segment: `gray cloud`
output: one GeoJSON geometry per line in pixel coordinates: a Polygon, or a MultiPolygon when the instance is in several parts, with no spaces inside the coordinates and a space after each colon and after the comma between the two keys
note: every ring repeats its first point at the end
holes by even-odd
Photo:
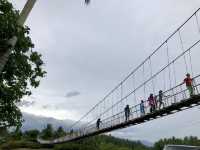
{"type": "Polygon", "coordinates": [[[59,105],[53,105],[48,104],[40,106],[42,107],[42,109],[55,110],[59,110],[57,109],[61,110],[63,108],[59,105]]]}
{"type": "Polygon", "coordinates": [[[80,95],[80,92],[76,91],[70,91],[72,92],[68,92],[66,95],[67,98],[70,98],[75,97],[80,95]]]}
{"type": "Polygon", "coordinates": [[[30,101],[24,100],[19,103],[18,104],[19,107],[28,107],[33,106],[37,103],[34,101],[30,101]]]}
{"type": "Polygon", "coordinates": [[[45,109],[51,109],[54,108],[50,105],[43,105],[42,108],[45,109]]]}

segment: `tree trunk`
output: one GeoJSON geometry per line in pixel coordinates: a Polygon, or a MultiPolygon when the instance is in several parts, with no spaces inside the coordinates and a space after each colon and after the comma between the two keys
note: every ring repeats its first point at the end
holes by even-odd
{"type": "MultiPolygon", "coordinates": [[[[21,26],[23,26],[25,22],[33,7],[36,1],[37,0],[28,0],[23,9],[18,20],[18,24],[21,26]]],[[[0,73],[2,72],[4,67],[8,60],[10,53],[12,49],[10,48],[0,51],[0,73]]],[[[15,36],[8,41],[8,45],[12,46],[12,48],[14,48],[17,41],[17,37],[15,36]]]]}
{"type": "Polygon", "coordinates": [[[8,60],[11,50],[10,46],[11,47],[14,47],[17,41],[17,37],[15,36],[9,40],[7,44],[5,42],[5,45],[9,45],[4,47],[6,49],[1,48],[3,49],[0,49],[0,74],[2,72],[5,65],[8,60]]]}

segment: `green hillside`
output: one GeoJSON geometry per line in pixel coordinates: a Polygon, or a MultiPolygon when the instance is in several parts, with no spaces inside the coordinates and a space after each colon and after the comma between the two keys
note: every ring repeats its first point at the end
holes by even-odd
{"type": "Polygon", "coordinates": [[[39,136],[44,139],[53,139],[61,137],[66,135],[69,134],[65,132],[62,127],[59,127],[59,128],[55,130],[52,126],[51,124],[48,124],[45,129],[41,131],[35,130],[31,130],[23,132],[19,131],[9,132],[5,129],[0,130],[0,150],[11,150],[15,149],[24,148],[27,150],[32,149],[46,149],[46,148],[50,150],[163,150],[164,146],[168,144],[189,145],[200,146],[200,141],[197,137],[189,136],[191,137],[186,137],[183,139],[181,139],[173,137],[169,139],[162,139],[158,141],[154,144],[154,147],[148,147],[143,144],[139,141],[132,141],[124,139],[117,138],[109,135],[100,135],[88,138],[75,142],[71,142],[63,144],[53,145],[42,145],[38,143],[37,142],[37,137],[39,136]]]}
{"type": "Polygon", "coordinates": [[[33,138],[22,135],[18,135],[16,136],[10,136],[3,140],[0,146],[0,149],[5,150],[19,148],[31,148],[35,149],[44,148],[49,148],[53,150],[130,150],[134,149],[143,150],[149,150],[149,148],[148,148],[139,142],[135,142],[121,139],[110,136],[102,135],[90,138],[76,142],[72,142],[64,144],[61,144],[53,146],[47,146],[41,145],[36,142],[36,139],[31,139],[33,138]]]}
{"type": "MultiPolygon", "coordinates": [[[[0,139],[0,150],[9,150],[25,148],[25,150],[37,149],[44,150],[42,149],[49,150],[162,150],[165,144],[172,144],[191,145],[200,146],[200,140],[196,137],[185,137],[184,139],[180,139],[173,137],[169,139],[162,139],[155,143],[153,147],[148,147],[142,144],[141,142],[137,141],[133,141],[117,138],[112,136],[102,135],[92,137],[82,140],[76,142],[72,142],[64,144],[54,145],[46,145],[48,146],[41,145],[37,143],[36,138],[39,133],[37,130],[32,130],[21,133],[23,132],[8,133],[4,133],[4,137],[0,139]]],[[[58,133],[59,132],[55,131],[51,134],[58,136],[58,133]]]]}
{"type": "Polygon", "coordinates": [[[137,142],[121,139],[110,136],[102,135],[94,137],[88,139],[73,143],[59,145],[55,146],[55,150],[131,150],[135,149],[140,150],[149,150],[149,148],[148,148],[139,142],[137,142]]]}
{"type": "Polygon", "coordinates": [[[23,133],[20,132],[16,133],[9,133],[5,138],[1,139],[0,149],[3,150],[9,150],[21,148],[32,149],[41,149],[41,148],[45,149],[47,148],[51,150],[113,150],[131,150],[135,149],[140,150],[148,150],[151,149],[147,147],[138,141],[138,142],[121,139],[110,136],[102,135],[97,136],[85,139],[80,141],[67,143],[65,144],[61,144],[52,146],[50,145],[46,146],[38,144],[36,140],[36,138],[38,134],[37,130],[33,130],[23,133]]]}

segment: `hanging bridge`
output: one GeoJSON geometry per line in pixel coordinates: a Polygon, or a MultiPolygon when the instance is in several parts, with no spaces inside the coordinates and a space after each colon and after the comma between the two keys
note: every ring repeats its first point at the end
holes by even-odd
{"type": "Polygon", "coordinates": [[[200,14],[200,9],[199,9],[190,17],[156,49],[121,82],[113,89],[98,103],[76,122],[71,127],[70,131],[66,136],[51,140],[43,140],[38,137],[38,142],[42,144],[55,144],[79,140],[88,137],[112,131],[118,129],[125,128],[129,126],[133,126],[139,124],[172,114],[200,105],[200,69],[198,60],[200,55],[200,26],[199,22],[200,14]],[[190,95],[188,90],[184,82],[187,73],[191,74],[192,82],[193,95],[190,95]],[[154,96],[155,108],[152,112],[148,99],[151,92],[154,96]],[[162,106],[158,99],[159,95],[158,94],[161,89],[163,91],[162,106]],[[126,117],[124,108],[129,105],[130,114],[126,117]],[[141,109],[141,101],[144,100],[143,107],[143,112],[141,109]],[[100,120],[98,126],[97,123],[98,119],[100,120]]]}

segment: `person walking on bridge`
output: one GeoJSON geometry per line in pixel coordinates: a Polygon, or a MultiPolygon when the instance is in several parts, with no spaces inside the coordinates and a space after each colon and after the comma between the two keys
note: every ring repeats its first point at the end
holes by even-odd
{"type": "Polygon", "coordinates": [[[73,136],[74,132],[72,128],[70,131],[70,136],[73,136]]]}
{"type": "Polygon", "coordinates": [[[150,108],[150,113],[154,112],[155,110],[156,105],[155,102],[153,94],[150,94],[149,99],[148,97],[148,101],[150,108]]]}
{"type": "Polygon", "coordinates": [[[186,75],[186,79],[185,77],[184,82],[186,85],[187,89],[189,92],[190,96],[193,96],[194,94],[193,81],[193,80],[188,72],[186,75]]]}
{"type": "Polygon", "coordinates": [[[142,116],[145,115],[145,109],[144,102],[145,101],[141,100],[140,107],[140,111],[142,116]]]}
{"type": "Polygon", "coordinates": [[[130,116],[130,109],[129,105],[126,105],[125,110],[124,108],[125,116],[125,121],[128,121],[130,116]]]}
{"type": "Polygon", "coordinates": [[[165,103],[163,101],[163,97],[168,97],[164,95],[162,90],[160,90],[158,95],[159,109],[161,109],[161,106],[165,107],[165,103]]]}
{"type": "Polygon", "coordinates": [[[96,127],[99,131],[100,128],[100,125],[102,122],[100,118],[98,118],[96,123],[96,127]]]}
{"type": "Polygon", "coordinates": [[[158,101],[157,100],[158,96],[156,95],[155,94],[153,101],[154,99],[154,103],[155,111],[158,107],[158,101]]]}

